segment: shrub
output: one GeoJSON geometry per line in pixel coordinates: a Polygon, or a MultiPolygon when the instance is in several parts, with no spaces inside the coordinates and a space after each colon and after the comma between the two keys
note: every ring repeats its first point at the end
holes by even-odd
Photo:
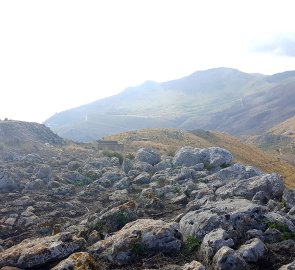
{"type": "Polygon", "coordinates": [[[268,225],[268,228],[272,229],[276,229],[280,231],[282,234],[282,238],[281,240],[295,239],[295,233],[291,231],[287,225],[285,224],[281,224],[274,222],[273,222],[268,225]]]}
{"type": "Polygon", "coordinates": [[[146,246],[145,248],[144,244],[138,243],[134,245],[132,249],[132,252],[137,255],[140,256],[142,256],[146,251],[146,246]]]}
{"type": "Polygon", "coordinates": [[[120,229],[126,224],[129,222],[128,213],[125,211],[121,210],[115,213],[114,214],[115,220],[116,218],[117,228],[120,229]]]}
{"type": "Polygon", "coordinates": [[[186,252],[189,253],[190,253],[194,252],[198,250],[201,244],[201,241],[196,237],[192,235],[188,236],[185,242],[185,243],[184,247],[186,252]]]}
{"type": "Polygon", "coordinates": [[[117,157],[119,160],[120,165],[122,165],[123,161],[123,157],[124,158],[122,153],[118,152],[105,150],[105,151],[102,152],[103,156],[109,157],[109,158],[113,157],[117,157]]]}

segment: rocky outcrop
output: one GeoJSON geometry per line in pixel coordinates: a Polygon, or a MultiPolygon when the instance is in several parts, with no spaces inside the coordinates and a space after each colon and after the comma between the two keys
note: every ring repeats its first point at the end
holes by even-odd
{"type": "Polygon", "coordinates": [[[24,241],[17,245],[5,250],[4,252],[0,253],[0,267],[7,266],[12,266],[22,268],[40,267],[50,262],[54,262],[66,257],[76,251],[82,249],[85,244],[85,240],[82,238],[71,237],[73,236],[69,233],[62,233],[56,235],[37,239],[24,241]]]}
{"type": "Polygon", "coordinates": [[[104,258],[118,265],[126,264],[136,257],[138,255],[142,255],[147,252],[178,253],[179,253],[182,244],[181,235],[178,230],[178,227],[176,223],[166,223],[160,220],[144,219],[139,219],[126,225],[119,231],[104,240],[100,241],[88,248],[88,251],[96,258],[104,258]]]}

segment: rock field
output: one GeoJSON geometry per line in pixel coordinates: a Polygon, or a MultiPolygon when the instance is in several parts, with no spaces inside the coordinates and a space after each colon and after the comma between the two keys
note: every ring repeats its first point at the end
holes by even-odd
{"type": "Polygon", "coordinates": [[[233,162],[233,155],[223,148],[213,147],[203,149],[184,147],[176,152],[174,156],[161,156],[155,149],[141,148],[132,156],[118,154],[105,156],[101,152],[90,149],[83,151],[62,151],[57,149],[45,154],[32,152],[24,154],[16,154],[0,153],[0,269],[52,269],[56,270],[111,269],[217,270],[262,269],[295,269],[295,191],[285,187],[282,176],[275,174],[266,174],[253,167],[233,162]]]}

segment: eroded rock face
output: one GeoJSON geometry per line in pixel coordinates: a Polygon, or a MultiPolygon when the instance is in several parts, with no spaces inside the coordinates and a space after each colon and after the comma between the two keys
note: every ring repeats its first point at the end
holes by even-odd
{"type": "Polygon", "coordinates": [[[132,260],[135,256],[142,255],[146,252],[178,253],[179,253],[182,244],[181,235],[177,229],[178,227],[176,223],[167,223],[161,220],[143,219],[139,219],[126,225],[119,231],[104,240],[100,241],[88,248],[88,251],[96,258],[104,258],[118,265],[126,264],[132,260]]]}
{"type": "Polygon", "coordinates": [[[38,238],[33,240],[26,240],[17,245],[5,250],[0,255],[0,267],[7,266],[11,266],[18,267],[22,268],[39,267],[47,263],[56,261],[66,257],[72,253],[79,250],[83,248],[85,244],[85,240],[82,238],[71,237],[73,236],[69,233],[62,233],[42,238],[38,238]]]}
{"type": "Polygon", "coordinates": [[[274,174],[269,174],[261,176],[253,177],[248,179],[242,180],[236,180],[217,189],[216,194],[222,198],[226,198],[234,196],[237,196],[249,199],[252,199],[254,195],[258,192],[263,191],[265,195],[269,198],[274,198],[279,199],[282,197],[284,190],[284,184],[281,176],[274,174]]]}

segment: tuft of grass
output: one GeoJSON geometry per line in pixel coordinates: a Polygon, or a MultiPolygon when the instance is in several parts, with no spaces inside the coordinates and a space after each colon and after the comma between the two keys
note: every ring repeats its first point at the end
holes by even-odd
{"type": "Polygon", "coordinates": [[[114,151],[110,151],[106,150],[102,152],[102,155],[110,158],[113,157],[117,157],[119,160],[120,165],[122,165],[123,161],[124,158],[122,153],[114,151]]]}
{"type": "Polygon", "coordinates": [[[129,221],[128,214],[126,211],[122,210],[121,210],[117,212],[113,214],[113,215],[115,219],[117,224],[117,228],[120,229],[126,225],[129,221]]]}
{"type": "Polygon", "coordinates": [[[201,245],[201,241],[196,237],[193,235],[189,235],[191,236],[188,236],[185,242],[184,248],[186,253],[190,253],[195,252],[199,249],[201,245]]]}
{"type": "Polygon", "coordinates": [[[276,229],[280,231],[282,234],[282,238],[281,240],[295,239],[295,233],[291,231],[287,225],[285,224],[280,224],[276,222],[271,222],[273,223],[269,223],[268,228],[272,229],[276,229]]]}
{"type": "Polygon", "coordinates": [[[137,256],[141,256],[145,254],[146,252],[146,248],[144,244],[139,243],[135,244],[132,248],[132,253],[136,254],[137,256]]]}

